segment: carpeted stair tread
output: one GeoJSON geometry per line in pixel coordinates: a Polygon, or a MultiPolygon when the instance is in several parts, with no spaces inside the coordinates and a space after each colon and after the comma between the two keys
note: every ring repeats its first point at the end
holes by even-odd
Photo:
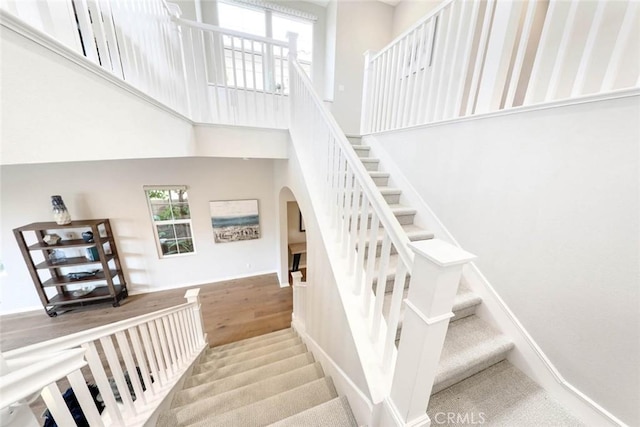
{"type": "Polygon", "coordinates": [[[357,427],[357,423],[354,417],[346,397],[342,396],[329,401],[270,425],[270,427],[297,427],[301,426],[310,427],[357,427]]]}
{"type": "Polygon", "coordinates": [[[215,353],[219,351],[224,351],[233,348],[244,346],[244,345],[272,339],[280,336],[287,335],[298,336],[293,329],[289,327],[290,328],[281,329],[273,332],[236,341],[230,343],[217,346],[208,350],[208,352],[215,353]]]}
{"type": "Polygon", "coordinates": [[[236,363],[234,362],[229,362],[234,359],[238,361],[246,360],[264,355],[274,351],[278,351],[301,343],[301,339],[297,336],[284,340],[285,339],[274,342],[268,341],[263,346],[257,347],[252,347],[243,352],[235,352],[230,354],[225,352],[207,357],[206,356],[202,358],[201,363],[219,362],[225,364],[236,363]]]}
{"type": "Polygon", "coordinates": [[[185,381],[182,389],[178,394],[186,392],[190,388],[199,387],[199,392],[205,392],[205,390],[215,390],[214,394],[249,384],[265,378],[277,375],[315,362],[313,356],[309,353],[305,353],[266,365],[223,378],[212,381],[210,377],[206,374],[202,374],[188,377],[185,381]]]}
{"type": "Polygon", "coordinates": [[[324,372],[318,363],[300,368],[238,388],[212,396],[204,398],[176,407],[162,414],[158,421],[157,427],[172,427],[197,422],[212,415],[218,415],[256,402],[319,379],[323,378],[324,372]]]}
{"type": "MultiPolygon", "coordinates": [[[[216,361],[201,363],[193,368],[192,375],[197,375],[207,373],[214,371],[220,374],[219,378],[228,376],[232,374],[244,371],[303,353],[307,351],[306,346],[300,342],[296,343],[284,348],[261,352],[259,354],[251,353],[254,357],[246,359],[237,357],[247,355],[244,353],[235,357],[224,359],[224,361],[216,361]]],[[[265,349],[272,347],[268,345],[265,349]]]]}
{"type": "Polygon", "coordinates": [[[494,427],[527,427],[556,426],[571,427],[584,425],[565,410],[545,392],[542,388],[507,361],[502,361],[432,396],[427,411],[434,425],[457,426],[467,426],[471,424],[471,419],[448,422],[446,416],[440,415],[449,413],[474,415],[476,424],[482,424],[494,427]],[[485,421],[479,420],[481,413],[485,421]]]}
{"type": "Polygon", "coordinates": [[[474,314],[463,319],[450,323],[447,333],[433,387],[432,394],[436,393],[473,375],[504,359],[507,352],[513,348],[513,343],[505,336],[496,331],[474,314]]]}
{"type": "Polygon", "coordinates": [[[222,350],[218,350],[214,349],[207,352],[203,357],[208,360],[218,359],[264,347],[264,346],[273,344],[298,338],[298,336],[292,333],[290,334],[285,334],[271,338],[270,339],[247,343],[244,345],[233,348],[230,348],[222,350]]]}
{"type": "Polygon", "coordinates": [[[217,416],[211,416],[198,422],[189,424],[190,427],[224,427],[231,426],[254,427],[268,425],[323,403],[338,396],[330,379],[325,377],[248,405],[229,411],[217,416]]]}

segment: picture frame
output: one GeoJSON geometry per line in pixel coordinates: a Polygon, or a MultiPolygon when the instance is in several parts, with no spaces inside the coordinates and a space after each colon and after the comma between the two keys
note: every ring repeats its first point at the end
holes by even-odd
{"type": "Polygon", "coordinates": [[[214,239],[215,243],[226,243],[247,240],[260,239],[260,224],[258,199],[248,199],[246,200],[234,200],[210,201],[210,206],[211,222],[214,234],[214,239]]]}

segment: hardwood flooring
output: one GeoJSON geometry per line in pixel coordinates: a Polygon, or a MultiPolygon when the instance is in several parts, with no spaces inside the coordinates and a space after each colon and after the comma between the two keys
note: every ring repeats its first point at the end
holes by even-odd
{"type": "MultiPolygon", "coordinates": [[[[205,330],[211,347],[224,344],[290,327],[292,308],[292,287],[280,288],[276,274],[271,274],[208,284],[200,286],[200,297],[205,330]]],[[[115,309],[108,303],[93,305],[77,308],[52,318],[48,317],[43,310],[0,317],[0,350],[5,351],[129,318],[184,303],[184,294],[188,288],[171,290],[130,296],[121,302],[121,306],[115,309]]]]}

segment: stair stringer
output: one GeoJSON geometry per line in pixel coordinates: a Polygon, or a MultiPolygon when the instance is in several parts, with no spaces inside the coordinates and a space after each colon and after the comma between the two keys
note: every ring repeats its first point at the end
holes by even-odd
{"type": "MultiPolygon", "coordinates": [[[[553,397],[577,416],[590,424],[613,426],[625,425],[620,420],[571,384],[564,378],[517,318],[473,261],[464,266],[461,280],[483,300],[476,310],[477,316],[505,334],[512,340],[515,346],[509,353],[507,360],[535,381],[553,397]]],[[[455,238],[420,195],[373,135],[366,135],[362,137],[363,144],[371,147],[370,152],[380,159],[381,169],[390,174],[390,185],[401,189],[403,203],[417,210],[414,222],[417,225],[434,232],[439,239],[460,247],[455,238]]]]}
{"type": "Polygon", "coordinates": [[[353,274],[349,274],[347,263],[341,256],[341,246],[336,240],[327,207],[323,205],[321,194],[311,197],[314,186],[313,179],[302,171],[313,159],[300,154],[296,147],[305,141],[296,141],[294,135],[289,150],[289,159],[285,167],[279,168],[276,177],[276,186],[278,193],[286,186],[294,195],[305,220],[307,239],[307,294],[306,319],[302,322],[295,318],[295,306],[292,325],[314,356],[321,364],[327,375],[332,377],[338,393],[346,396],[359,425],[377,425],[377,417],[384,403],[385,391],[389,382],[373,356],[378,351],[370,341],[367,321],[355,307],[360,305],[360,299],[352,293],[353,274]],[[330,321],[336,316],[342,317],[331,326],[330,321]],[[320,294],[320,285],[329,296],[320,294]],[[342,347],[346,343],[348,349],[336,348],[336,343],[342,347]],[[339,301],[339,304],[328,304],[327,298],[333,302],[339,301]],[[315,317],[312,312],[314,308],[319,311],[315,317]]]}

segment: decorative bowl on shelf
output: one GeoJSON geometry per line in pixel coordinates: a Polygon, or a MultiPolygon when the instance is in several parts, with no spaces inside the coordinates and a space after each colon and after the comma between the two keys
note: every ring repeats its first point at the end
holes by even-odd
{"type": "Polygon", "coordinates": [[[72,292],[72,296],[77,297],[84,296],[90,293],[95,289],[95,285],[90,285],[88,286],[84,286],[80,289],[76,290],[72,292]]]}

